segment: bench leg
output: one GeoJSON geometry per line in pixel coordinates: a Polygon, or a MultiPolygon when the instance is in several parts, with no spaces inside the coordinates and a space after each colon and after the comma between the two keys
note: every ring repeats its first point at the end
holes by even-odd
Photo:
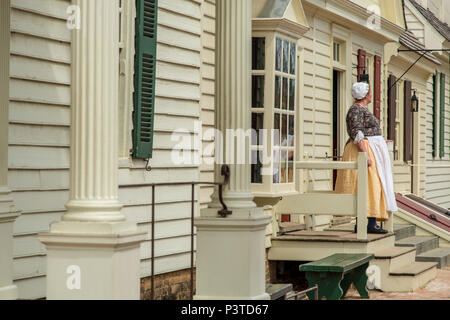
{"type": "Polygon", "coordinates": [[[341,282],[341,287],[343,291],[343,293],[342,297],[345,297],[348,291],[353,280],[349,277],[348,276],[344,276],[343,280],[341,282]]]}
{"type": "Polygon", "coordinates": [[[367,283],[368,277],[366,273],[367,267],[368,269],[369,264],[365,264],[357,268],[352,272],[346,275],[345,276],[344,280],[342,282],[342,287],[344,291],[344,297],[351,283],[353,283],[361,298],[365,299],[369,299],[369,294],[367,288],[367,283]]]}
{"type": "MultiPolygon", "coordinates": [[[[320,301],[323,296],[325,296],[327,300],[338,300],[343,296],[343,291],[340,286],[340,282],[342,281],[343,277],[342,273],[336,273],[314,272],[306,272],[306,277],[310,288],[317,284],[319,289],[318,290],[318,297],[320,301]]],[[[314,292],[308,292],[307,294],[309,299],[312,300],[314,299],[314,292]]]]}

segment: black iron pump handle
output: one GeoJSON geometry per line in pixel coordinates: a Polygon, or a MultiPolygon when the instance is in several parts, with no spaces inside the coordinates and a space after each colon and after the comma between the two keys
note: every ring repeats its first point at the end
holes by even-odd
{"type": "Polygon", "coordinates": [[[232,214],[232,211],[229,210],[224,202],[223,197],[223,187],[229,184],[230,176],[230,169],[228,165],[223,165],[221,169],[221,175],[224,176],[224,181],[223,183],[219,185],[219,200],[222,206],[222,211],[221,209],[218,213],[221,217],[226,218],[227,216],[232,214]]]}

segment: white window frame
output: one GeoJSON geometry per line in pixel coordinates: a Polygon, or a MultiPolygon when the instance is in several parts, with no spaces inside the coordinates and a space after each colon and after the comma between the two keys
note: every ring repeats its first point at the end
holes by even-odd
{"type": "MultiPolygon", "coordinates": [[[[266,45],[265,50],[266,57],[264,71],[252,71],[252,75],[264,75],[265,79],[264,110],[254,109],[264,113],[264,129],[268,129],[268,148],[258,147],[252,146],[252,150],[263,149],[265,153],[273,158],[273,150],[278,149],[287,152],[288,157],[291,150],[294,153],[293,158],[293,163],[292,182],[278,183],[273,183],[273,175],[262,175],[262,184],[256,183],[252,183],[252,192],[257,197],[276,197],[289,195],[298,193],[297,186],[297,171],[295,167],[295,163],[298,159],[298,145],[299,137],[298,133],[299,115],[299,76],[298,53],[299,52],[298,39],[286,35],[279,32],[269,31],[253,31],[253,37],[264,37],[266,45]],[[281,120],[282,122],[282,114],[290,115],[294,115],[294,145],[288,148],[283,146],[277,147],[273,145],[273,136],[271,133],[274,128],[275,112],[279,110],[281,120]],[[296,53],[294,58],[296,63],[294,75],[289,75],[275,70],[276,48],[276,41],[277,37],[290,43],[295,43],[296,49],[296,53]],[[294,111],[289,111],[289,104],[285,111],[280,104],[280,109],[276,109],[274,104],[275,98],[275,75],[283,76],[295,80],[295,94],[294,111]]],[[[270,164],[263,164],[263,168],[269,172],[274,173],[274,161],[270,161],[270,164]]],[[[286,161],[286,171],[289,166],[288,161],[286,161]]],[[[286,174],[287,181],[289,178],[289,171],[286,174]]],[[[289,127],[287,133],[289,137],[289,127]]]]}

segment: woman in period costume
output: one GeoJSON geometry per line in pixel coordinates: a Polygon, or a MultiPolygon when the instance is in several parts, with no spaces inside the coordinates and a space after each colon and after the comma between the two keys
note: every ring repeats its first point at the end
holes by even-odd
{"type": "MultiPolygon", "coordinates": [[[[344,148],[343,161],[357,162],[359,152],[366,152],[368,155],[368,206],[367,210],[368,220],[368,233],[383,234],[388,232],[377,225],[377,221],[384,221],[389,219],[389,214],[398,210],[395,197],[390,157],[388,150],[378,119],[368,110],[367,105],[371,103],[372,99],[369,84],[362,82],[358,82],[353,85],[352,90],[352,95],[355,100],[354,104],[348,111],[346,120],[347,126],[347,131],[350,138],[344,148]]],[[[357,194],[357,170],[339,170],[336,183],[336,193],[351,194],[357,194]]]]}

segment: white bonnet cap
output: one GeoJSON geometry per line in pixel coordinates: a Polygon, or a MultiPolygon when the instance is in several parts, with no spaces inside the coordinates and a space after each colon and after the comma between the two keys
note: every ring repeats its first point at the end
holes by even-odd
{"type": "Polygon", "coordinates": [[[369,91],[369,84],[365,82],[358,82],[352,85],[352,95],[355,100],[361,100],[365,98],[369,91]]]}

